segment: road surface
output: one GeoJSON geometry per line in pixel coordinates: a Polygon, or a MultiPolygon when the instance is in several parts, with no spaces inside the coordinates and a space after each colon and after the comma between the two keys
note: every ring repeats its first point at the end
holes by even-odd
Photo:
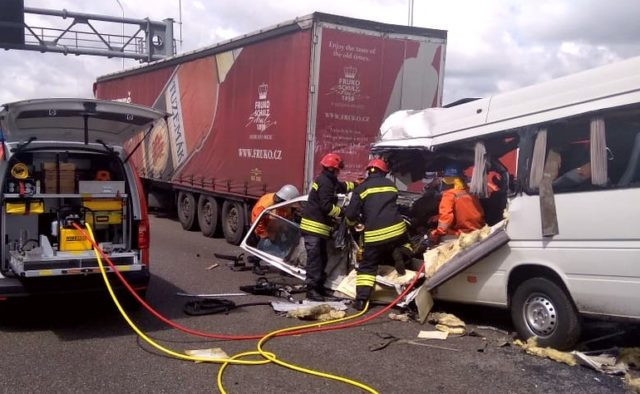
{"type": "MultiPolygon", "coordinates": [[[[0,302],[0,392],[112,393],[116,392],[193,393],[217,393],[216,382],[217,365],[181,361],[164,356],[137,338],[105,296],[70,296],[0,302]]],[[[522,350],[511,346],[500,347],[506,336],[493,330],[476,330],[481,336],[468,336],[428,342],[444,349],[395,342],[383,350],[373,352],[368,349],[382,342],[377,333],[388,333],[400,338],[414,339],[419,331],[433,327],[412,322],[392,321],[385,317],[348,330],[274,339],[266,346],[282,359],[307,367],[348,377],[365,383],[384,393],[453,392],[529,393],[535,392],[587,393],[624,392],[621,379],[602,375],[582,367],[572,367],[523,354],[522,350]]],[[[186,299],[176,296],[176,292],[205,293],[238,292],[238,286],[255,283],[256,277],[252,272],[233,272],[221,261],[214,259],[213,252],[237,254],[239,249],[225,243],[223,239],[209,239],[196,232],[185,232],[173,218],[151,217],[152,251],[152,278],[147,295],[148,301],[162,313],[182,324],[200,330],[231,334],[257,334],[300,323],[275,314],[269,306],[257,306],[238,309],[226,314],[189,317],[181,311],[186,299]],[[219,264],[218,268],[206,269],[215,263],[219,264]]],[[[345,384],[302,374],[274,365],[259,366],[230,366],[224,374],[224,384],[228,393],[359,392],[345,384]]],[[[224,342],[192,337],[167,327],[153,318],[145,310],[131,310],[132,319],[151,337],[166,347],[177,350],[221,347],[229,354],[255,349],[255,341],[224,342]]],[[[485,309],[446,305],[436,305],[474,324],[495,326],[511,331],[506,313],[485,309]]],[[[238,303],[272,299],[268,297],[245,296],[233,298],[238,303]]],[[[281,280],[280,274],[270,273],[270,279],[281,280]]]]}

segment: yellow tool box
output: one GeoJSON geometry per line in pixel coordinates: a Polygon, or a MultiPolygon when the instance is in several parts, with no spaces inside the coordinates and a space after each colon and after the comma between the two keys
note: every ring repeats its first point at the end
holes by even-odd
{"type": "Polygon", "coordinates": [[[5,204],[5,210],[6,214],[15,215],[43,214],[44,210],[44,202],[40,200],[19,200],[21,201],[7,202],[5,204]]]}
{"type": "Polygon", "coordinates": [[[101,224],[122,224],[122,213],[123,203],[121,199],[102,199],[98,200],[83,200],[83,207],[87,208],[87,211],[85,215],[85,221],[91,225],[94,225],[94,218],[96,225],[101,224]]]}
{"type": "Polygon", "coordinates": [[[75,229],[61,228],[60,231],[60,238],[59,251],[84,251],[92,249],[92,245],[90,241],[86,238],[80,230],[75,229]]]}

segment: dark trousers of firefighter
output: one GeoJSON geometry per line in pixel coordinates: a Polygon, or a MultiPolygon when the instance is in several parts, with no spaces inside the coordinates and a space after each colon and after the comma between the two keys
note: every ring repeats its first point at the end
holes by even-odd
{"type": "Polygon", "coordinates": [[[369,299],[373,289],[379,265],[384,262],[391,265],[393,262],[392,253],[396,247],[402,244],[401,240],[387,243],[372,245],[364,245],[363,258],[357,269],[356,284],[356,299],[365,301],[369,299]]]}
{"type": "Polygon", "coordinates": [[[310,289],[320,289],[324,284],[326,278],[324,272],[327,262],[327,240],[321,237],[305,234],[304,237],[304,242],[307,255],[306,272],[305,285],[310,289]]]}

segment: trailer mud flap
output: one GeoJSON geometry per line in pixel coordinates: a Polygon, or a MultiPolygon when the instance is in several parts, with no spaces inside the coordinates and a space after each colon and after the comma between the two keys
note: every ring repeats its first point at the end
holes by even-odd
{"type": "Polygon", "coordinates": [[[430,291],[436,288],[456,275],[474,264],[494,251],[507,244],[510,239],[504,229],[499,229],[492,233],[485,239],[461,251],[439,269],[424,285],[430,291]]]}

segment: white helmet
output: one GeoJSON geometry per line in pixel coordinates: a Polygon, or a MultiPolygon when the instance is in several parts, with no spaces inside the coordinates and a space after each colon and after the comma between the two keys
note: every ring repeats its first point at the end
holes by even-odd
{"type": "Polygon", "coordinates": [[[297,188],[292,185],[288,184],[283,186],[274,194],[283,201],[287,201],[290,200],[299,196],[299,192],[297,188]]]}

